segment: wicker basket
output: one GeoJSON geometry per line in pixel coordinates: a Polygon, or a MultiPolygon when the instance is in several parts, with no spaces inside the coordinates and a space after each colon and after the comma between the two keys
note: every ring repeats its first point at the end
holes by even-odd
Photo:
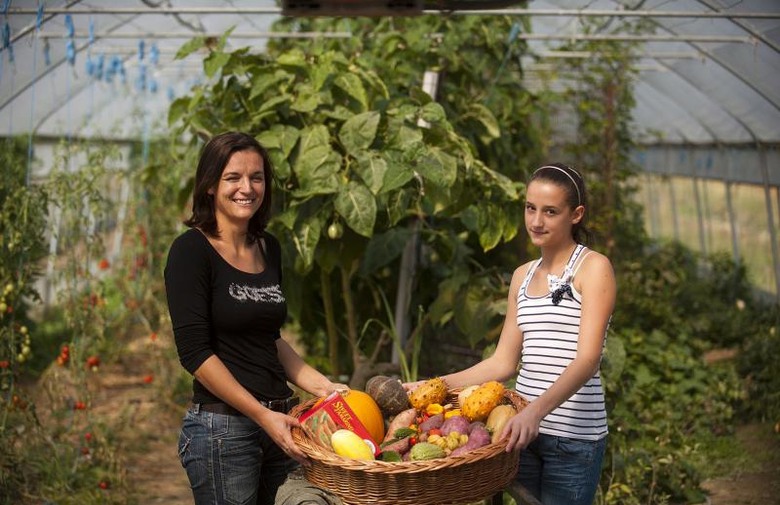
{"type": "MultiPolygon", "coordinates": [[[[506,442],[493,443],[459,456],[423,461],[390,462],[354,460],[340,456],[316,443],[302,429],[293,429],[293,438],[300,448],[311,459],[311,465],[303,469],[307,479],[314,484],[338,495],[346,505],[454,505],[478,501],[487,498],[500,491],[510,483],[517,473],[519,458],[518,451],[505,452],[506,442]]],[[[518,411],[525,407],[526,401],[514,391],[506,390],[504,394],[504,402],[513,404],[518,411]]],[[[314,405],[316,398],[295,407],[289,414],[297,417],[314,405]]],[[[457,404],[457,394],[460,388],[449,391],[448,403],[457,404]]]]}

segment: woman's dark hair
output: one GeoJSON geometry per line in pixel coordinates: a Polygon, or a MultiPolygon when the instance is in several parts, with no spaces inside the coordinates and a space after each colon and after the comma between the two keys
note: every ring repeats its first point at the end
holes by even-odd
{"type": "Polygon", "coordinates": [[[535,170],[528,181],[529,185],[533,180],[542,180],[551,182],[563,188],[566,193],[566,201],[572,210],[576,209],[580,205],[584,207],[585,211],[581,220],[572,226],[572,236],[577,243],[588,244],[591,238],[591,233],[586,226],[588,212],[587,199],[587,195],[584,178],[578,171],[562,163],[553,163],[543,166],[535,170]]]}
{"type": "Polygon", "coordinates": [[[193,193],[192,216],[183,223],[190,227],[197,227],[210,236],[219,236],[217,226],[214,202],[214,196],[208,192],[217,186],[224,170],[233,154],[240,151],[253,150],[261,156],[263,163],[264,179],[266,183],[264,196],[260,207],[250,220],[248,227],[248,236],[251,242],[260,238],[270,218],[272,202],[273,167],[267,152],[253,136],[239,132],[225,132],[211,138],[203,148],[196,172],[193,193]]]}

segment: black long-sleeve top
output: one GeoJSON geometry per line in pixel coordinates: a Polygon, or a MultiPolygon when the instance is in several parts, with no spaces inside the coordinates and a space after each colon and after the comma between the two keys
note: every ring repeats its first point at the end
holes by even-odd
{"type": "MultiPolygon", "coordinates": [[[[203,233],[196,229],[189,229],[174,240],[169,252],[164,274],[168,303],[178,355],[183,367],[192,374],[212,355],[218,356],[239,383],[259,400],[286,399],[292,392],[287,384],[286,375],[277,353],[276,343],[287,314],[286,302],[281,289],[281,248],[277,239],[268,233],[264,233],[266,268],[262,273],[247,273],[233,267],[215,250],[203,233]]],[[[221,401],[194,378],[192,402],[197,403],[208,403],[221,401]]]]}

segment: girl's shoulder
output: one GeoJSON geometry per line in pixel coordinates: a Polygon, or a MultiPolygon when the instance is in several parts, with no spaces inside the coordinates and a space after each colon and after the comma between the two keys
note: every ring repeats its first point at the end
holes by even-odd
{"type": "Polygon", "coordinates": [[[609,277],[614,278],[614,273],[611,261],[607,256],[590,248],[586,248],[580,256],[574,266],[573,271],[575,279],[584,280],[582,279],[592,278],[596,279],[600,278],[609,277]]]}

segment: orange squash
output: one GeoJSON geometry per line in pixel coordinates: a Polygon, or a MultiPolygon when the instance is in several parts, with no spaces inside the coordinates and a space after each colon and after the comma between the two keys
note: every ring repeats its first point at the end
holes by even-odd
{"type": "Polygon", "coordinates": [[[384,439],[385,431],[384,420],[379,407],[372,397],[366,393],[358,390],[351,389],[343,395],[346,402],[361,422],[376,443],[380,443],[384,439]]]}

